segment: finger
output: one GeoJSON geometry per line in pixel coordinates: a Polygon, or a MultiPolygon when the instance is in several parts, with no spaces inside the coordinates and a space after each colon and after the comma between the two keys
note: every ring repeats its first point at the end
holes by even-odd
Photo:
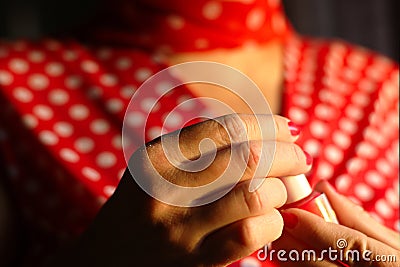
{"type": "Polygon", "coordinates": [[[224,266],[230,263],[249,255],[266,244],[278,238],[282,234],[283,222],[281,216],[277,210],[272,210],[270,213],[259,216],[252,217],[236,222],[221,229],[209,235],[200,246],[199,251],[199,258],[203,261],[205,266],[214,266],[213,263],[219,263],[224,266]]]}
{"type": "Polygon", "coordinates": [[[317,250],[313,249],[305,243],[295,238],[286,231],[284,230],[280,238],[273,242],[271,247],[268,252],[268,258],[281,267],[290,266],[303,266],[307,267],[312,266],[325,267],[332,267],[337,265],[327,260],[319,258],[320,254],[317,250]]]}
{"type": "Polygon", "coordinates": [[[383,255],[394,255],[397,259],[400,256],[399,251],[379,241],[369,237],[360,232],[338,224],[326,222],[320,217],[316,215],[306,211],[298,209],[289,209],[282,212],[285,222],[285,230],[295,238],[320,251],[324,250],[325,252],[335,250],[336,252],[332,254],[326,253],[323,256],[328,260],[334,260],[339,263],[339,260],[351,266],[365,266],[370,264],[373,260],[374,266],[393,266],[386,262],[374,261],[383,255]]]}
{"type": "Polygon", "coordinates": [[[255,115],[243,114],[231,114],[214,119],[210,119],[164,136],[152,142],[153,145],[163,141],[165,150],[170,146],[178,145],[181,153],[187,159],[191,159],[196,158],[210,150],[221,149],[231,145],[253,140],[293,142],[298,138],[299,132],[299,128],[286,118],[280,116],[274,115],[259,114],[255,115]],[[205,140],[209,140],[208,145],[201,144],[205,140]],[[173,144],[168,143],[172,140],[173,144]]]}
{"type": "Polygon", "coordinates": [[[324,181],[317,184],[318,191],[324,192],[327,196],[334,210],[336,211],[338,219],[341,224],[364,233],[368,236],[378,240],[391,246],[396,249],[400,249],[400,237],[398,233],[386,227],[375,220],[360,206],[351,201],[346,197],[338,193],[328,182],[324,181]]]}
{"type": "Polygon", "coordinates": [[[238,185],[224,197],[208,205],[196,208],[190,210],[191,214],[189,221],[186,224],[189,236],[187,237],[192,239],[196,236],[200,238],[218,229],[235,222],[247,218],[262,215],[270,212],[275,208],[281,207],[286,201],[286,190],[282,182],[277,178],[268,178],[257,191],[251,192],[248,189],[250,181],[243,182],[238,185]]]}

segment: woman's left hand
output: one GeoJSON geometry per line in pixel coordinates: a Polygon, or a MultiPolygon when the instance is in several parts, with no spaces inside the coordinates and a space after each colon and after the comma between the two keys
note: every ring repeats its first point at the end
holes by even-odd
{"type": "MultiPolygon", "coordinates": [[[[400,258],[400,239],[399,234],[382,225],[372,218],[367,212],[344,196],[338,193],[326,182],[321,182],[317,187],[319,191],[325,192],[333,208],[336,212],[340,224],[328,223],[318,216],[306,211],[294,208],[283,211],[282,214],[285,222],[284,233],[273,245],[275,252],[274,260],[278,260],[281,266],[389,266],[399,266],[400,258]],[[316,259],[308,260],[309,251],[315,251],[316,259]],[[285,250],[284,257],[282,252],[280,259],[277,259],[279,250],[285,250]]],[[[268,253],[274,253],[271,249],[268,253]]]]}

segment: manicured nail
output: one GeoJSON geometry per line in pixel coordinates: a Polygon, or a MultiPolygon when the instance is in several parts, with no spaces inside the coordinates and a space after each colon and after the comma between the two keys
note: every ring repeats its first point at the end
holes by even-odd
{"type": "Polygon", "coordinates": [[[300,133],[300,129],[296,124],[291,121],[289,121],[288,124],[289,129],[292,136],[298,136],[300,133]]]}
{"type": "Polygon", "coordinates": [[[281,212],[284,222],[284,226],[290,229],[292,229],[297,225],[298,221],[298,219],[296,215],[295,214],[283,211],[284,212],[281,212]]]}
{"type": "Polygon", "coordinates": [[[313,162],[313,158],[308,152],[304,151],[303,151],[306,157],[306,163],[307,165],[311,165],[313,162]]]}

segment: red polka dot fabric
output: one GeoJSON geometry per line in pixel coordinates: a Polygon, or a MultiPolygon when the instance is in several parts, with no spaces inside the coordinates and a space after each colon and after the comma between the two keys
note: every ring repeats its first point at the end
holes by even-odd
{"type": "MultiPolygon", "coordinates": [[[[375,218],[391,228],[398,229],[398,115],[399,68],[397,64],[368,50],[342,42],[299,37],[291,33],[285,21],[279,1],[198,1],[192,5],[179,1],[162,1],[151,0],[143,4],[148,13],[153,5],[166,13],[154,19],[162,28],[143,27],[141,34],[129,34],[125,31],[95,31],[96,42],[84,44],[71,40],[46,39],[36,43],[23,41],[0,42],[0,158],[29,229],[30,248],[26,257],[26,266],[36,266],[44,255],[49,255],[58,245],[78,235],[86,228],[101,206],[113,193],[126,166],[122,151],[121,130],[125,111],[132,96],[145,80],[166,66],[163,60],[163,52],[206,50],[218,47],[232,47],[280,39],[285,41],[283,114],[302,127],[302,134],[298,143],[314,157],[314,167],[308,178],[314,183],[321,179],[327,179],[341,192],[362,205],[375,218]],[[120,40],[122,45],[110,44],[109,37],[120,40]],[[236,35],[223,34],[225,29],[237,31],[236,35]],[[147,33],[151,41],[138,41],[147,33]],[[175,42],[173,36],[179,36],[180,43],[175,42]],[[195,24],[197,18],[201,23],[195,24]]],[[[164,96],[146,118],[152,102],[168,89],[168,81],[154,84],[125,122],[137,131],[138,139],[148,141],[166,132],[179,129],[188,118],[208,112],[201,103],[191,102],[175,110],[172,116],[167,116],[176,106],[194,97],[184,86],[164,96]]],[[[255,254],[231,266],[271,266],[271,263],[258,261],[255,254]]],[[[130,21],[136,30],[136,21],[130,21]]]]}

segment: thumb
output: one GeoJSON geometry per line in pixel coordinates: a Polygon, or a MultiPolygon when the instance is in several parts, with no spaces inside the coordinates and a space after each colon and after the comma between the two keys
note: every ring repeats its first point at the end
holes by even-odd
{"type": "Polygon", "coordinates": [[[400,237],[398,233],[388,228],[381,224],[373,218],[360,206],[356,204],[346,197],[340,194],[326,181],[321,181],[316,188],[317,190],[325,193],[328,198],[330,203],[338,218],[340,224],[359,231],[370,237],[380,241],[396,249],[400,249],[400,237]]]}
{"type": "Polygon", "coordinates": [[[310,247],[316,250],[322,259],[338,263],[342,262],[350,266],[398,266],[398,262],[400,258],[400,253],[391,247],[375,239],[369,237],[363,233],[349,228],[345,226],[327,222],[318,216],[306,211],[298,209],[288,209],[282,212],[285,223],[285,231],[291,235],[295,239],[305,243],[310,247]]]}

